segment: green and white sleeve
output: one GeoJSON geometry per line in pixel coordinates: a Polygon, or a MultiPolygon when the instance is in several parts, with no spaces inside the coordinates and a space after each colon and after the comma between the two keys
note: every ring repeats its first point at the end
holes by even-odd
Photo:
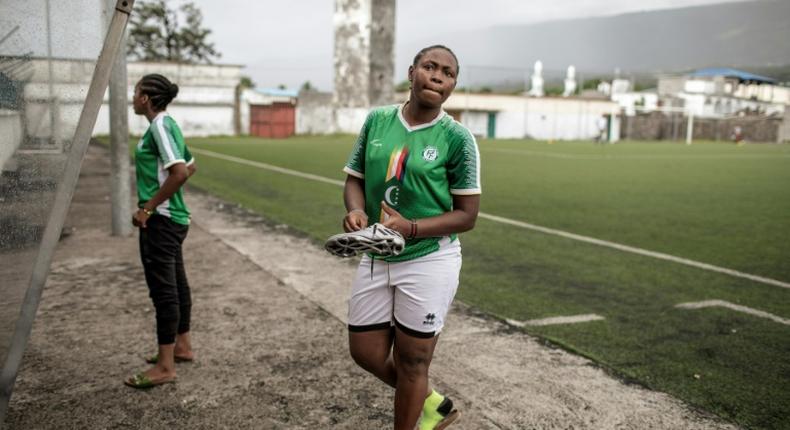
{"type": "Polygon", "coordinates": [[[160,160],[164,169],[167,169],[175,164],[182,163],[186,163],[184,156],[179,149],[173,135],[170,131],[166,123],[162,118],[157,118],[152,124],[151,130],[158,149],[160,160]]]}
{"type": "Polygon", "coordinates": [[[364,179],[365,175],[365,152],[367,144],[367,137],[373,121],[374,112],[371,112],[367,117],[345,166],[343,170],[346,173],[357,178],[364,179]]]}
{"type": "Polygon", "coordinates": [[[475,138],[467,129],[463,128],[457,132],[449,155],[447,169],[450,188],[450,193],[454,195],[470,195],[481,194],[482,189],[480,178],[480,159],[478,147],[475,138]]]}

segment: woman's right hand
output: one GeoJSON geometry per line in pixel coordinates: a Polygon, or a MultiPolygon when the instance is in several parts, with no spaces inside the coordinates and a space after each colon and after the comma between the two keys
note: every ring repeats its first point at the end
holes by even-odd
{"type": "Polygon", "coordinates": [[[360,209],[353,209],[346,214],[343,220],[343,228],[345,232],[349,232],[361,230],[368,226],[368,217],[364,211],[360,209]]]}

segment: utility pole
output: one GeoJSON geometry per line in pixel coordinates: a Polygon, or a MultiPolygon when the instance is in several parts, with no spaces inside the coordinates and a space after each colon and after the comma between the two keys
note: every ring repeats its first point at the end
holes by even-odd
{"type": "MultiPolygon", "coordinates": [[[[126,32],[123,33],[118,53],[115,58],[109,84],[110,146],[111,170],[110,177],[111,185],[111,216],[112,236],[128,236],[132,233],[130,194],[130,168],[128,143],[129,139],[128,124],[128,94],[126,51],[126,32]]],[[[107,16],[109,21],[115,9],[116,0],[107,0],[108,11],[107,16]]]]}

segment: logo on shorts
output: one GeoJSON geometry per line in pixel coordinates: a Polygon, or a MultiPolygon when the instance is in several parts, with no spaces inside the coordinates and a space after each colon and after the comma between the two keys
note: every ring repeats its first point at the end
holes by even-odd
{"type": "Polygon", "coordinates": [[[425,320],[423,322],[424,325],[434,325],[435,321],[435,314],[433,313],[429,313],[425,316],[425,320]]]}
{"type": "Polygon", "coordinates": [[[422,156],[423,159],[428,162],[436,160],[438,156],[438,151],[436,147],[431,146],[427,146],[423,151],[422,156]]]}

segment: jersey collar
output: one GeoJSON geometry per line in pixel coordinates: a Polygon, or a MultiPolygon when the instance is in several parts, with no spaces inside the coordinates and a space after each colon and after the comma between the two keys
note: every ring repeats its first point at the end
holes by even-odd
{"type": "Polygon", "coordinates": [[[436,117],[431,121],[427,123],[419,124],[413,127],[408,124],[403,115],[403,109],[408,102],[408,101],[398,106],[398,117],[400,121],[404,127],[408,132],[411,132],[431,127],[437,123],[446,116],[446,112],[442,109],[436,117]]]}
{"type": "Polygon", "coordinates": [[[167,111],[162,111],[158,113],[155,118],[151,121],[152,123],[168,115],[167,111]]]}

